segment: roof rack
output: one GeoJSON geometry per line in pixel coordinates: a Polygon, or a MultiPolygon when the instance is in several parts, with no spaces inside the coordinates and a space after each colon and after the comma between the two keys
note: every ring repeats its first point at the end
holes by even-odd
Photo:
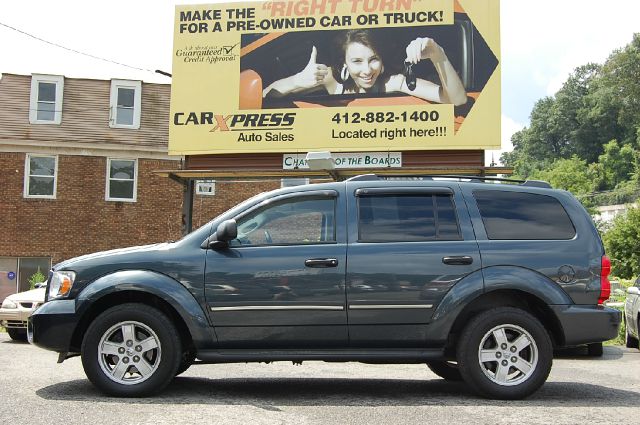
{"type": "Polygon", "coordinates": [[[539,180],[524,180],[493,177],[472,176],[464,175],[412,175],[399,174],[397,175],[388,175],[364,174],[347,179],[347,181],[376,181],[394,179],[406,179],[419,178],[423,180],[432,180],[435,178],[439,178],[458,179],[459,181],[466,180],[491,181],[510,183],[516,183],[523,186],[545,188],[552,188],[552,186],[547,182],[539,180]]]}

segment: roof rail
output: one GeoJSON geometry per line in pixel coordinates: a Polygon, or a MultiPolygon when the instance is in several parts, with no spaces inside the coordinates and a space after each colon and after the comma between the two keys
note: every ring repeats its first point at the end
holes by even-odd
{"type": "Polygon", "coordinates": [[[433,178],[444,178],[464,180],[492,181],[510,183],[516,183],[523,186],[545,188],[552,188],[552,186],[547,182],[539,180],[524,180],[495,177],[470,176],[466,175],[441,175],[397,174],[396,175],[390,174],[381,175],[371,174],[364,174],[349,178],[347,181],[370,181],[389,180],[389,178],[405,178],[409,179],[418,177],[425,180],[433,180],[433,178]]]}
{"type": "Polygon", "coordinates": [[[537,180],[527,180],[522,183],[523,186],[537,187],[544,188],[552,188],[551,184],[545,181],[537,180]]]}

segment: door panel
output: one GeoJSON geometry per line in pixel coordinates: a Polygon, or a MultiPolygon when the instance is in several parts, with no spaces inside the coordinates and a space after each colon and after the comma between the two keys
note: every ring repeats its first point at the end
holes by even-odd
{"type": "Polygon", "coordinates": [[[303,348],[337,346],[346,346],[348,342],[345,302],[346,240],[344,220],[345,205],[336,192],[307,192],[271,199],[236,218],[239,236],[226,248],[208,251],[205,278],[205,296],[220,345],[227,348],[257,347],[274,348],[303,348]]]}
{"type": "Polygon", "coordinates": [[[385,347],[389,346],[424,347],[427,341],[428,324],[436,308],[450,288],[465,276],[482,266],[477,244],[469,230],[470,226],[463,199],[454,190],[456,186],[446,184],[441,187],[427,187],[421,186],[359,189],[349,209],[357,211],[358,220],[349,222],[349,259],[347,271],[347,299],[350,341],[351,346],[385,347]]]}
{"type": "Polygon", "coordinates": [[[381,248],[378,244],[352,244],[349,249],[349,265],[347,277],[347,289],[348,309],[351,343],[357,345],[379,344],[384,346],[387,341],[396,339],[397,334],[401,333],[407,346],[422,346],[426,340],[427,325],[434,311],[448,290],[465,276],[480,267],[480,259],[475,242],[460,241],[456,242],[399,243],[390,243],[381,248]],[[448,265],[441,262],[444,255],[471,256],[474,264],[460,265],[448,265]],[[397,327],[380,327],[396,323],[397,327]],[[378,330],[365,329],[372,326],[378,330]]]}
{"type": "Polygon", "coordinates": [[[282,346],[295,344],[303,335],[306,344],[331,345],[346,344],[347,339],[344,278],[345,274],[345,245],[326,245],[296,246],[272,246],[237,248],[221,251],[210,251],[207,255],[207,271],[205,294],[220,343],[250,345],[254,340],[265,346],[282,346]],[[337,266],[328,268],[306,267],[304,261],[316,258],[331,258],[337,260],[337,266]]]}

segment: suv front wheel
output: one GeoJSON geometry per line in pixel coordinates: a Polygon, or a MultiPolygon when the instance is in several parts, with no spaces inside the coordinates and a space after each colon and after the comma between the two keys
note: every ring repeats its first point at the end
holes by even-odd
{"type": "Polygon", "coordinates": [[[532,394],[546,381],[552,365],[553,348],[548,334],[539,321],[525,310],[509,307],[493,309],[480,313],[471,320],[460,336],[457,353],[458,366],[463,379],[479,394],[485,397],[500,399],[520,399],[532,394]]]}
{"type": "Polygon", "coordinates": [[[86,374],[94,385],[107,394],[115,396],[136,397],[151,395],[160,391],[168,385],[175,375],[181,362],[182,352],[180,340],[175,326],[161,311],[143,304],[124,304],[109,309],[98,316],[90,325],[84,337],[81,350],[82,362],[86,374]]]}

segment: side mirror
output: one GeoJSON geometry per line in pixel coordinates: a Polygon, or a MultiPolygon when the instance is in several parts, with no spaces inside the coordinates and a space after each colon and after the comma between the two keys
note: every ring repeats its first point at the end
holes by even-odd
{"type": "Polygon", "coordinates": [[[237,238],[237,224],[234,219],[230,219],[223,222],[219,225],[215,233],[218,241],[228,242],[232,240],[237,238]]]}
{"type": "Polygon", "coordinates": [[[238,237],[237,236],[237,224],[235,220],[231,219],[223,222],[219,225],[214,233],[210,237],[205,240],[201,246],[201,248],[206,249],[210,249],[225,248],[229,246],[228,242],[238,237]]]}
{"type": "Polygon", "coordinates": [[[627,293],[630,294],[636,295],[640,295],[640,288],[635,286],[634,286],[627,288],[627,293]]]}

